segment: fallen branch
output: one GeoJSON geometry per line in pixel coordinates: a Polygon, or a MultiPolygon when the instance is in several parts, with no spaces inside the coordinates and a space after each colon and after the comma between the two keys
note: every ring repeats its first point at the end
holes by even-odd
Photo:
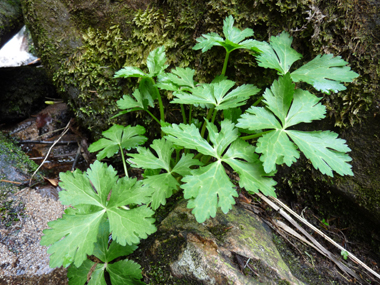
{"type": "Polygon", "coordinates": [[[45,141],[29,140],[22,140],[17,142],[18,143],[26,143],[43,144],[68,144],[77,143],[77,141],[58,141],[60,142],[52,141],[45,141]]]}

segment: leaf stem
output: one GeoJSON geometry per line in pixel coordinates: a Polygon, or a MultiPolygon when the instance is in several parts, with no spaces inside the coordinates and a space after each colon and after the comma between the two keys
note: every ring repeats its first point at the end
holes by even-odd
{"type": "Polygon", "coordinates": [[[226,49],[226,54],[223,67],[222,71],[222,75],[225,75],[228,62],[230,51],[229,53],[226,49]]]}
{"type": "Polygon", "coordinates": [[[145,111],[148,113],[161,127],[161,122],[148,110],[145,111]]]}
{"type": "Polygon", "coordinates": [[[125,175],[128,179],[129,178],[126,164],[124,155],[122,146],[119,144],[121,154],[122,158],[123,165],[125,173],[125,175]]]}
{"type": "Polygon", "coordinates": [[[183,119],[183,123],[186,124],[187,124],[187,120],[184,107],[183,104],[180,104],[181,111],[183,119]]]}
{"type": "Polygon", "coordinates": [[[149,78],[152,80],[154,89],[159,103],[160,113],[160,117],[161,121],[165,122],[164,106],[163,105],[162,99],[160,93],[158,89],[155,85],[155,82],[153,78],[149,78]]]}
{"type": "Polygon", "coordinates": [[[242,140],[247,140],[259,137],[263,135],[272,131],[273,130],[269,130],[267,131],[266,131],[259,133],[251,135],[240,137],[242,140]]]}
{"type": "Polygon", "coordinates": [[[206,121],[210,121],[211,116],[212,117],[214,110],[214,108],[210,108],[208,111],[208,112],[205,122],[203,124],[201,132],[201,137],[203,138],[205,133],[206,127],[206,121]]]}
{"type": "Polygon", "coordinates": [[[193,105],[190,105],[189,110],[189,124],[193,123],[192,122],[192,109],[193,105]]]}
{"type": "Polygon", "coordinates": [[[213,113],[212,120],[211,122],[214,123],[218,110],[215,109],[213,113]]]}
{"type": "Polygon", "coordinates": [[[261,96],[258,100],[253,103],[252,106],[256,106],[262,101],[263,97],[261,96]]]}

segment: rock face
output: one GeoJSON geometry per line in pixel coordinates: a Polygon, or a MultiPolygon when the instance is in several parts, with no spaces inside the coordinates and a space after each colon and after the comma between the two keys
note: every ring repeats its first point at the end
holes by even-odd
{"type": "Polygon", "coordinates": [[[169,255],[171,260],[170,267],[173,275],[184,280],[192,279],[206,285],[213,284],[283,284],[304,284],[293,276],[281,257],[272,241],[272,233],[257,216],[242,208],[235,207],[226,215],[219,211],[215,217],[201,224],[196,221],[190,210],[186,208],[186,202],[182,201],[161,224],[158,235],[169,237],[164,240],[156,240],[150,251],[155,255],[161,251],[169,255]],[[171,244],[177,244],[179,239],[185,240],[181,247],[174,250],[171,244]]]}
{"type": "MultiPolygon", "coordinates": [[[[223,61],[219,49],[215,48],[203,54],[191,50],[196,38],[208,32],[221,32],[223,19],[229,15],[233,15],[238,26],[253,28],[257,40],[268,40],[269,35],[276,35],[284,30],[290,32],[294,38],[293,48],[304,55],[305,62],[322,53],[331,53],[342,56],[360,76],[353,84],[349,84],[346,91],[324,96],[322,101],[327,107],[329,117],[319,125],[311,125],[310,129],[331,129],[335,126],[340,127],[336,129],[352,149],[354,177],[338,177],[327,179],[316,173],[305,159],[292,169],[284,169],[276,176],[283,189],[288,187],[297,197],[302,190],[319,189],[319,195],[329,200],[331,191],[347,197],[351,209],[359,210],[371,218],[378,230],[380,223],[380,188],[378,135],[380,120],[379,51],[380,27],[378,17],[380,10],[379,1],[364,0],[358,5],[356,0],[342,2],[317,0],[259,1],[240,0],[236,1],[213,0],[209,1],[98,1],[95,6],[91,0],[78,1],[58,0],[49,1],[37,0],[22,0],[26,22],[32,34],[38,52],[58,88],[62,91],[70,106],[84,126],[92,131],[95,138],[115,121],[108,119],[116,113],[116,101],[125,93],[130,93],[136,85],[132,80],[116,81],[112,78],[115,71],[124,65],[145,68],[145,58],[150,51],[158,46],[165,45],[169,64],[173,66],[190,67],[197,69],[197,81],[209,81],[220,72],[223,61]]],[[[266,88],[276,75],[258,67],[255,61],[239,51],[231,55],[226,75],[239,83],[252,83],[261,88],[266,88]]]]}
{"type": "Polygon", "coordinates": [[[19,0],[1,0],[0,3],[0,48],[14,35],[20,30],[24,23],[21,5],[19,0]]]}
{"type": "MultiPolygon", "coordinates": [[[[4,182],[0,182],[0,207],[1,211],[0,232],[0,284],[10,284],[14,285],[23,284],[67,284],[66,269],[59,268],[54,270],[49,267],[49,256],[47,253],[47,248],[40,246],[39,242],[42,235],[42,231],[47,227],[47,222],[59,218],[62,214],[64,209],[60,202],[45,196],[43,197],[33,189],[28,187],[20,189],[12,184],[4,182]]],[[[25,154],[16,147],[0,133],[0,178],[4,180],[16,181],[22,181],[27,180],[31,173],[37,166],[28,160],[25,154]]]]}

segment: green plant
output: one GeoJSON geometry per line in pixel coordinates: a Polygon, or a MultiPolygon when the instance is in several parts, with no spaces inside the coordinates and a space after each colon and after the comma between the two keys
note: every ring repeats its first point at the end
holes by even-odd
{"type": "Polygon", "coordinates": [[[162,137],[153,141],[150,148],[139,146],[145,142],[144,128],[140,126],[126,127],[115,125],[103,133],[104,138],[92,144],[88,151],[100,151],[97,155],[98,160],[112,156],[120,151],[126,177],[118,178],[114,169],[97,160],[87,172],[62,173],[60,199],[63,204],[75,207],[67,209],[62,218],[49,223],[50,229],[45,230],[40,244],[50,245],[51,267],[72,265],[69,272],[70,284],[82,284],[85,280],[92,284],[105,284],[103,276],[105,270],[110,274],[112,284],[135,284],[141,276],[137,265],[130,261],[115,261],[116,257],[130,253],[139,241],[155,231],[152,216],[155,210],[175,192],[182,191],[197,221],[201,223],[210,217],[215,217],[218,207],[226,214],[235,202],[237,185],[252,194],[260,191],[266,195],[275,196],[275,182],[272,177],[276,171],[277,165],[285,164],[290,167],[300,156],[301,151],[322,174],[333,176],[333,170],[341,175],[353,175],[347,154],[350,150],[342,139],[337,138],[337,134],[329,131],[297,131],[294,127],[299,124],[324,119],[326,111],[319,98],[309,92],[296,87],[296,82],[305,82],[326,93],[344,90],[343,82],[350,82],[357,76],[340,57],[329,55],[318,56],[298,69],[290,72],[294,62],[300,59],[301,55],[291,48],[292,39],[286,31],[270,39],[269,43],[246,39],[254,35],[251,29],[241,30],[233,26],[234,20],[231,15],[225,19],[223,28],[224,38],[215,33],[206,34],[199,38],[193,49],[205,52],[214,46],[225,47],[226,54],[222,72],[210,83],[199,83],[194,80],[195,70],[188,68],[175,68],[168,72],[164,47],[160,47],[152,51],[147,58],[147,73],[138,68],[127,66],[115,73],[116,78],[138,77],[140,81],[138,87],[131,96],[125,95],[117,103],[121,111],[117,116],[134,111],[145,111],[160,125],[162,137]],[[234,88],[235,82],[227,79],[225,75],[230,53],[237,49],[248,49],[257,60],[260,67],[277,69],[279,77],[243,114],[241,109],[251,97],[258,94],[260,90],[249,83],[234,88]],[[172,104],[179,104],[183,120],[182,124],[170,124],[165,117],[165,108],[159,89],[170,91],[173,95],[172,104]],[[143,181],[129,178],[126,160],[132,167],[144,169],[143,181]],[[192,117],[193,106],[207,109],[207,115],[203,122],[192,117]],[[239,176],[237,184],[233,184],[225,169],[231,170],[239,176]],[[161,119],[156,118],[150,110],[157,100],[161,119]],[[103,263],[96,264],[86,258],[92,254],[103,263]],[[124,159],[124,151],[136,147],[136,152],[127,154],[129,159],[124,159]],[[119,271],[115,270],[116,264],[128,263],[130,267],[118,265],[119,271]],[[117,254],[113,247],[120,247],[121,254],[117,254]],[[111,232],[112,243],[106,242],[111,232]],[[129,275],[134,281],[126,281],[129,275]]]}
{"type": "Polygon", "coordinates": [[[341,251],[341,255],[345,261],[346,259],[347,261],[348,255],[349,255],[347,251],[343,250],[341,251]]]}
{"type": "Polygon", "coordinates": [[[330,226],[328,222],[329,221],[327,221],[324,219],[322,219],[321,223],[325,225],[326,226],[330,226]]]}

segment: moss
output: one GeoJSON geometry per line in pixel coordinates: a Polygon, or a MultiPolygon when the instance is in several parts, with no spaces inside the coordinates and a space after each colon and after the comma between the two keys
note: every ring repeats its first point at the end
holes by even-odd
{"type": "Polygon", "coordinates": [[[10,0],[6,1],[1,1],[0,4],[0,48],[15,34],[20,30],[24,23],[23,18],[20,1],[14,0],[10,0]]]}
{"type": "Polygon", "coordinates": [[[284,239],[274,234],[273,235],[273,240],[284,261],[294,276],[303,282],[307,284],[313,285],[320,284],[343,284],[338,281],[340,280],[334,280],[333,276],[328,276],[327,271],[319,272],[317,268],[302,261],[290,250],[284,239]]]}
{"type": "Polygon", "coordinates": [[[185,278],[177,278],[172,275],[169,265],[172,262],[176,260],[182,247],[185,243],[185,239],[176,235],[176,237],[172,236],[176,233],[172,233],[166,236],[154,234],[148,237],[148,239],[142,241],[139,247],[129,258],[140,264],[142,268],[144,278],[144,282],[154,285],[155,284],[180,285],[181,284],[198,285],[203,284],[193,280],[189,280],[185,278]]]}
{"type": "MultiPolygon", "coordinates": [[[[312,59],[316,54],[330,52],[341,55],[351,62],[353,69],[361,73],[361,78],[345,92],[325,96],[324,101],[337,126],[346,126],[362,120],[374,102],[374,95],[379,88],[376,84],[379,72],[378,64],[373,64],[373,56],[379,60],[379,52],[373,49],[372,41],[366,33],[366,25],[354,26],[362,22],[362,16],[353,0],[337,5],[331,1],[285,0],[257,1],[253,4],[248,0],[224,1],[153,1],[147,9],[144,1],[137,6],[117,2],[99,3],[94,7],[89,6],[87,2],[65,0],[63,9],[73,17],[69,20],[60,19],[68,25],[72,25],[83,38],[70,39],[73,35],[63,37],[57,34],[57,39],[52,41],[52,37],[43,38],[48,34],[33,15],[35,1],[28,0],[24,10],[28,11],[28,18],[39,36],[38,47],[47,64],[54,71],[57,84],[69,94],[68,98],[71,107],[84,125],[97,135],[115,121],[109,120],[116,110],[115,100],[133,91],[136,81],[130,80],[116,80],[112,78],[112,73],[123,66],[134,66],[145,69],[145,59],[149,52],[158,46],[165,45],[170,66],[192,67],[197,70],[196,77],[199,82],[209,81],[221,71],[223,56],[219,53],[224,52],[222,48],[215,48],[204,54],[191,50],[196,38],[205,32],[222,32],[222,19],[229,15],[233,15],[238,26],[242,28],[249,27],[255,29],[255,37],[260,40],[268,40],[269,36],[277,34],[283,30],[293,33],[295,48],[304,55],[306,61],[312,59]],[[58,58],[69,58],[63,62],[58,62],[58,58]],[[94,46],[87,38],[93,36],[94,46]],[[307,19],[309,10],[312,16],[307,19]],[[114,28],[116,22],[119,26],[114,28]]],[[[263,88],[269,85],[276,76],[275,72],[257,67],[255,60],[246,52],[239,51],[232,54],[227,72],[228,76],[239,83],[253,83],[263,88]]],[[[130,123],[140,119],[133,116],[123,118],[130,123]]],[[[364,4],[363,12],[365,7],[375,9],[364,4]]],[[[47,13],[39,10],[39,14],[47,13]]],[[[140,117],[146,114],[136,114],[140,117]]]]}
{"type": "MultiPolygon", "coordinates": [[[[5,175],[15,175],[15,178],[30,177],[37,167],[37,166],[33,161],[29,160],[25,153],[22,152],[20,148],[16,146],[0,132],[0,168],[7,168],[7,170],[0,171],[0,179],[10,180],[14,178],[5,175]],[[7,171],[10,167],[11,166],[17,171],[7,171]]],[[[12,195],[20,189],[14,184],[6,182],[0,182],[0,211],[1,215],[0,222],[0,228],[4,227],[8,227],[18,222],[20,217],[24,216],[24,204],[20,201],[15,202],[12,198],[12,195]]],[[[40,174],[36,178],[41,179],[40,174]]],[[[14,181],[17,182],[25,182],[23,181],[14,181]]]]}

